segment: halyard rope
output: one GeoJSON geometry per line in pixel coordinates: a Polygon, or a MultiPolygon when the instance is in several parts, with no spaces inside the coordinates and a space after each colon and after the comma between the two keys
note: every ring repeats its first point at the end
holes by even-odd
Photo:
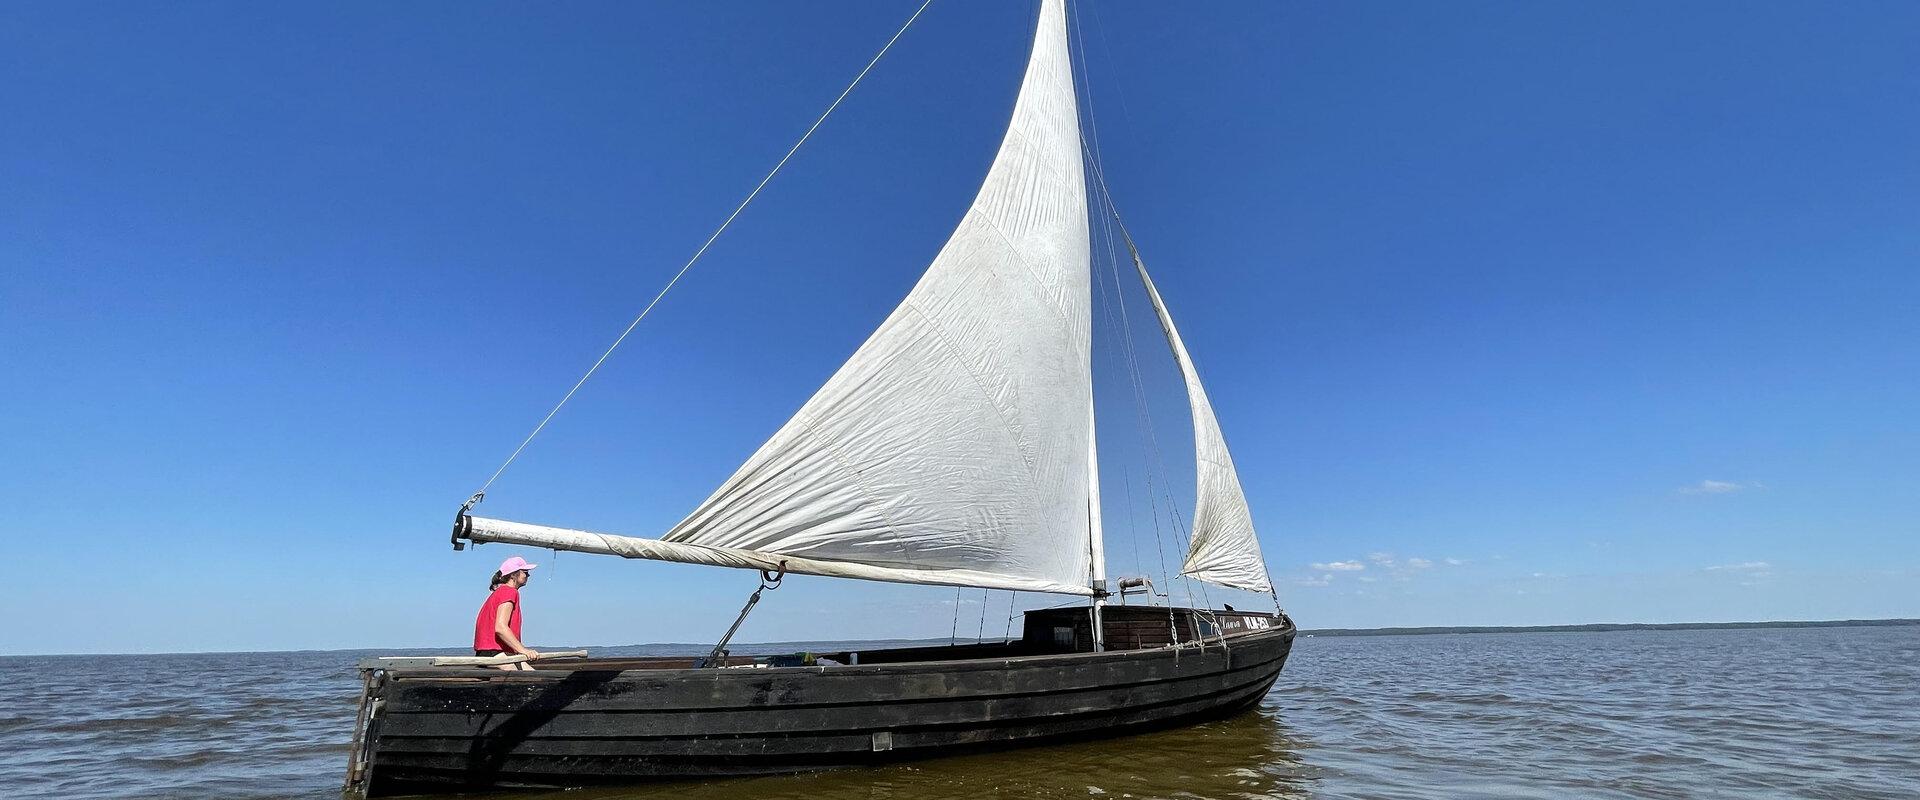
{"type": "MultiPolygon", "coordinates": [[[[1109,219],[1118,227],[1132,257],[1138,262],[1137,249],[1112,199],[1105,177],[1094,106],[1089,65],[1079,15],[1073,17],[1075,39],[1078,43],[1087,87],[1086,115],[1089,129],[1081,134],[1082,150],[1098,187],[1097,201],[1104,205],[1107,213],[1101,215],[1110,268],[1124,332],[1125,358],[1135,397],[1139,419],[1150,452],[1162,473],[1161,491],[1165,492],[1174,535],[1186,534],[1190,556],[1194,533],[1186,524],[1172,495],[1165,460],[1158,445],[1138,363],[1134,339],[1118,273],[1117,256],[1107,224],[1109,219]],[[1087,141],[1089,132],[1092,138],[1091,147],[1087,141]]],[[[1185,574],[1184,569],[1177,577],[1187,582],[1187,596],[1191,603],[1193,584],[1198,583],[1204,604],[1211,608],[1210,592],[1203,580],[1195,580],[1185,574]]],[[[1147,491],[1150,499],[1154,497],[1152,462],[1146,469],[1147,491]]],[[[1158,515],[1156,510],[1156,545],[1159,537],[1158,515]]],[[[1171,606],[1171,584],[1169,584],[1169,606],[1171,606]]]]}
{"type": "Polygon", "coordinates": [[[475,494],[469,506],[481,499],[490,487],[574,395],[661,300],[694,265],[835,110],[934,0],[926,0],[893,35],[766,175],[724,220],[646,306],[534,428],[475,494]]]}
{"type": "MultiPolygon", "coordinates": [[[[1080,15],[1074,14],[1074,36],[1079,45],[1087,96],[1086,115],[1092,141],[1090,147],[1084,132],[1081,138],[1082,151],[1097,182],[1098,191],[1093,198],[1100,221],[1106,264],[1112,275],[1113,302],[1108,302],[1106,291],[1108,287],[1097,264],[1089,266],[1101,291],[1101,306],[1110,334],[1115,333],[1110,306],[1117,302],[1121,310],[1125,363],[1136,403],[1139,423],[1149,438],[1152,434],[1150,414],[1147,410],[1142,380],[1135,354],[1134,339],[1126,313],[1122,286],[1117,267],[1117,254],[1111,230],[1120,218],[1106,185],[1094,103],[1090,60],[1086,53],[1080,15]]],[[[1177,660],[1179,637],[1173,607],[1172,584],[1169,580],[1158,509],[1153,492],[1152,466],[1150,462],[1145,468],[1147,496],[1153,509],[1153,527],[1162,583],[1168,593],[1169,644],[1174,646],[1177,660]]],[[[1130,537],[1134,542],[1136,568],[1146,571],[1138,555],[1138,536],[1133,524],[1135,513],[1131,496],[1130,477],[1122,475],[1126,490],[1130,537]]],[[[1160,459],[1156,442],[1149,440],[1155,458],[1160,459]]],[[[1169,506],[1174,501],[1168,493],[1169,506]]],[[[1160,467],[1165,470],[1164,459],[1160,467]]]]}

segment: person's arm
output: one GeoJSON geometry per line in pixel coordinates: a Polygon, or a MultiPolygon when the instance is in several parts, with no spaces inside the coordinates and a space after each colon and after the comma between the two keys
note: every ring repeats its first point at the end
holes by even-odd
{"type": "Polygon", "coordinates": [[[529,660],[536,660],[541,656],[538,652],[527,647],[516,638],[511,630],[509,622],[513,608],[513,602],[507,601],[500,604],[496,610],[495,632],[497,639],[508,646],[511,651],[527,656],[529,660]]]}

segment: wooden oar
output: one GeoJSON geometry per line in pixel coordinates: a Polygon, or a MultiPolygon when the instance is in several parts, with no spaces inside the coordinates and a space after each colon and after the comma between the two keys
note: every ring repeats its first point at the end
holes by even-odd
{"type": "MultiPolygon", "coordinates": [[[[519,654],[486,657],[474,656],[437,657],[431,661],[431,666],[493,666],[520,663],[530,660],[527,656],[519,654]]],[[[550,652],[541,654],[540,661],[563,658],[586,658],[589,652],[585,650],[550,652]]]]}
{"type": "MultiPolygon", "coordinates": [[[[528,661],[527,656],[515,654],[488,657],[468,656],[388,656],[362,659],[357,665],[361,670],[417,668],[440,666],[488,666],[512,664],[528,661]]],[[[586,650],[542,653],[541,660],[568,658],[585,658],[588,654],[586,650]]]]}

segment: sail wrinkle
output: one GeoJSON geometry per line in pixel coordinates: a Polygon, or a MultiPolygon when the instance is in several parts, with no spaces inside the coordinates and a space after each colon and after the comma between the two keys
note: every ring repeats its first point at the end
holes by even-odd
{"type": "MultiPolygon", "coordinates": [[[[1021,444],[1022,438],[1019,421],[1008,414],[1006,406],[997,397],[993,389],[989,388],[988,382],[982,374],[968,365],[974,386],[987,401],[999,414],[1001,425],[999,430],[1008,436],[1010,445],[1019,450],[1022,462],[1029,476],[1037,484],[1039,480],[1033,459],[1021,444]]],[[[940,336],[950,352],[958,356],[960,352],[947,335],[936,326],[931,328],[935,334],[940,336]]],[[[924,318],[927,314],[916,305],[908,306],[924,318]]]]}
{"type": "MultiPolygon", "coordinates": [[[[1013,241],[1000,226],[987,218],[984,222],[999,238],[1004,243],[1013,259],[1032,280],[1013,283],[1009,285],[1028,287],[1029,291],[1037,291],[1042,287],[1050,285],[1026,258],[1022,257],[1013,241]]],[[[1068,317],[1066,312],[1059,307],[1057,297],[1048,297],[1044,306],[1055,311],[1063,328],[1072,328],[1072,321],[1068,317]]]]}
{"type": "MultiPolygon", "coordinates": [[[[910,550],[912,544],[910,538],[901,536],[897,526],[888,518],[885,507],[877,503],[877,494],[863,481],[860,470],[841,455],[837,446],[831,439],[823,438],[827,445],[824,450],[859,486],[871,504],[878,509],[886,536],[882,538],[875,537],[877,541],[899,542],[902,547],[910,550]]],[[[802,410],[794,417],[810,430],[814,429],[814,420],[802,410]]]]}

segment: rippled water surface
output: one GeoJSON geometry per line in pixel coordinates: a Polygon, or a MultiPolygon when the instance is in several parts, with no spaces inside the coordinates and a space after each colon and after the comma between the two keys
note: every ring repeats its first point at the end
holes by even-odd
{"type": "MultiPolygon", "coordinates": [[[[1301,638],[1279,683],[1256,714],[1196,727],[1112,740],[813,775],[494,797],[599,800],[654,798],[899,798],[1153,797],[1178,798],[1727,797],[1920,798],[1920,627],[1301,638]]],[[[358,683],[352,665],[364,652],[0,658],[9,703],[0,707],[0,785],[15,797],[338,798],[358,683]]]]}

